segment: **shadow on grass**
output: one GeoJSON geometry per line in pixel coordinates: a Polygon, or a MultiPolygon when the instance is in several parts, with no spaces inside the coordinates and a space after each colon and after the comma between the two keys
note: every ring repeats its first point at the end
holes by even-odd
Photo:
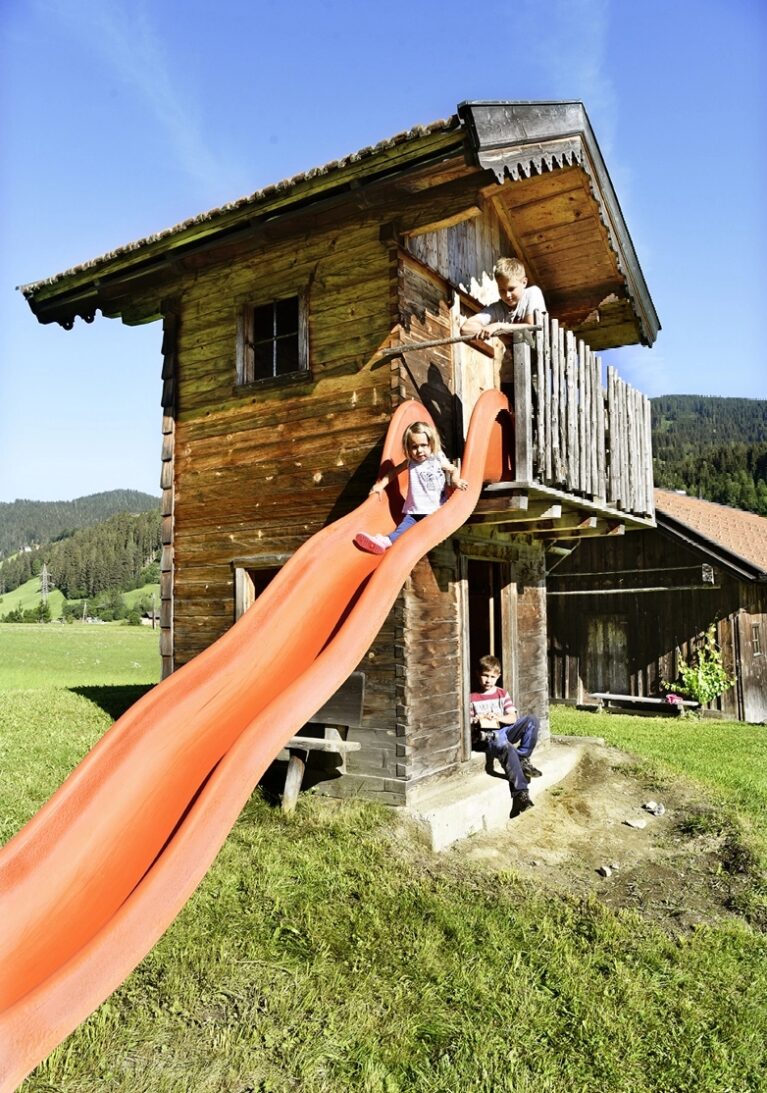
{"type": "Polygon", "coordinates": [[[110,686],[84,686],[68,688],[74,693],[80,695],[100,707],[115,721],[140,698],[153,688],[154,684],[127,684],[110,686]]]}

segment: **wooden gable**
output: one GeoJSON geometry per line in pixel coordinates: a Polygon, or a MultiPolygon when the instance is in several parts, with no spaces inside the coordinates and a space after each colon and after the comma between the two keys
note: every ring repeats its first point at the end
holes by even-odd
{"type": "Polygon", "coordinates": [[[21,288],[38,320],[70,326],[78,316],[90,321],[97,310],[130,324],[156,319],[164,312],[163,301],[180,278],[232,253],[251,250],[265,254],[288,237],[308,239],[320,220],[388,224],[389,234],[409,240],[429,233],[434,237],[433,252],[444,257],[434,266],[454,284],[481,285],[492,292],[492,260],[500,255],[479,253],[471,247],[488,216],[502,225],[496,244],[518,255],[528,266],[531,280],[542,285],[551,313],[598,349],[633,343],[653,344],[659,325],[631,240],[584,108],[581,103],[468,103],[460,104],[457,116],[401,134],[339,161],[312,170],[50,278],[21,288]],[[451,269],[450,250],[462,253],[461,269],[451,269]]]}

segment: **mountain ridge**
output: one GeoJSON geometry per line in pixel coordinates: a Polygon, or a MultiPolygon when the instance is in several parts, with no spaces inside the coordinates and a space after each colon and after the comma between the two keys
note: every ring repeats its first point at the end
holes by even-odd
{"type": "Polygon", "coordinates": [[[123,489],[116,489],[81,496],[70,501],[38,501],[21,498],[11,502],[0,502],[0,561],[18,552],[39,547],[68,536],[83,528],[92,526],[120,513],[125,512],[135,514],[158,508],[160,499],[142,491],[123,489]]]}

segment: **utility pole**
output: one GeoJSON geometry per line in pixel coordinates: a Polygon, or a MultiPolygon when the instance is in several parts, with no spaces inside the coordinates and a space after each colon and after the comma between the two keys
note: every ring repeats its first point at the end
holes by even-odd
{"type": "Polygon", "coordinates": [[[49,590],[51,582],[49,573],[47,568],[47,564],[43,562],[43,564],[40,576],[40,582],[41,600],[43,605],[47,604],[49,590]]]}

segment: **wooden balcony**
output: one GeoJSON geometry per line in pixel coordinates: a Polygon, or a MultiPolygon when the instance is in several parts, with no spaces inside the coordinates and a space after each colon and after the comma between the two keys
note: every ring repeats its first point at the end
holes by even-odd
{"type": "Polygon", "coordinates": [[[628,528],[654,526],[650,406],[648,398],[622,380],[612,366],[608,366],[604,385],[602,360],[587,345],[545,314],[537,317],[538,329],[512,335],[507,349],[500,349],[493,361],[473,346],[461,346],[463,375],[471,368],[474,392],[493,381],[505,353],[512,356],[504,365],[513,364],[514,385],[513,396],[512,480],[485,487],[470,524],[499,524],[505,529],[553,540],[622,533],[628,528]],[[484,369],[486,382],[477,384],[479,370],[484,369]]]}

